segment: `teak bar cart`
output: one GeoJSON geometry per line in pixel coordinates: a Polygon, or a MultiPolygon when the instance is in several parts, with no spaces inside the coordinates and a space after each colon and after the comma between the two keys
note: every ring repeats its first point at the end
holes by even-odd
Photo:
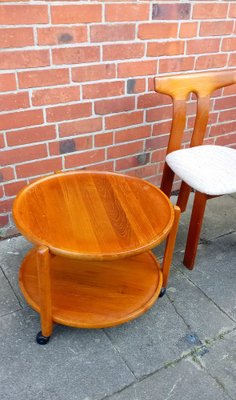
{"type": "Polygon", "coordinates": [[[54,322],[80,328],[101,328],[114,326],[136,318],[150,308],[158,297],[164,294],[166,288],[179,219],[179,208],[173,206],[168,198],[160,189],[145,181],[137,178],[111,173],[84,171],[75,171],[63,173],[56,173],[38,180],[22,189],[14,202],[13,214],[16,225],[22,234],[36,246],[25,257],[20,268],[19,283],[24,296],[31,307],[40,313],[41,329],[36,338],[38,344],[46,344],[50,338],[54,322]],[[150,250],[167,238],[162,268],[150,250]]]}

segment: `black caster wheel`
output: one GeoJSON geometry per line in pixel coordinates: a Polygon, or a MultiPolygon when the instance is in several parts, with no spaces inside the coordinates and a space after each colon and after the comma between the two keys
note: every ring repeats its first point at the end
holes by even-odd
{"type": "Polygon", "coordinates": [[[50,338],[50,336],[43,336],[41,331],[39,332],[38,333],[36,337],[36,342],[41,345],[45,345],[49,342],[50,338]]]}
{"type": "Polygon", "coordinates": [[[162,298],[166,293],[166,288],[162,288],[159,295],[159,298],[162,298]]]}

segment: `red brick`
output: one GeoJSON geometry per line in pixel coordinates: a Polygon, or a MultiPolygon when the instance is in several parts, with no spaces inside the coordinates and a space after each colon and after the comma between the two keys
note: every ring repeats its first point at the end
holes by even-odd
{"type": "Polygon", "coordinates": [[[163,148],[167,147],[169,139],[169,135],[159,135],[154,138],[150,138],[146,140],[146,148],[147,150],[151,150],[163,148]]]}
{"type": "Polygon", "coordinates": [[[236,18],[236,5],[235,3],[231,3],[230,6],[229,13],[229,17],[232,18],[236,18]]]}
{"type": "Polygon", "coordinates": [[[13,210],[12,209],[14,199],[6,199],[8,200],[1,201],[0,204],[0,213],[5,213],[13,210]]]}
{"type": "Polygon", "coordinates": [[[116,96],[123,95],[124,93],[124,82],[120,81],[115,81],[111,82],[106,82],[93,84],[83,85],[82,89],[83,93],[83,99],[92,99],[99,98],[116,96]]]}
{"type": "Polygon", "coordinates": [[[175,72],[191,70],[194,68],[194,57],[180,57],[182,58],[177,58],[161,59],[159,63],[159,72],[162,73],[175,72]]]}
{"type": "Polygon", "coordinates": [[[217,110],[227,109],[234,108],[236,107],[236,96],[228,96],[230,97],[225,97],[218,99],[215,100],[215,105],[214,109],[217,110]]]}
{"type": "Polygon", "coordinates": [[[133,156],[131,156],[123,158],[116,160],[116,171],[127,170],[134,168],[139,166],[138,159],[137,155],[133,156]]]}
{"type": "Polygon", "coordinates": [[[0,182],[4,182],[9,181],[14,179],[14,171],[13,167],[5,167],[0,169],[0,182]]]}
{"type": "Polygon", "coordinates": [[[43,158],[47,156],[47,150],[45,144],[42,144],[38,145],[24,147],[21,147],[20,151],[17,149],[8,150],[1,153],[1,164],[3,165],[7,165],[11,164],[18,163],[35,159],[43,158]]]}
{"type": "Polygon", "coordinates": [[[106,162],[95,164],[91,165],[93,166],[88,166],[82,169],[86,170],[90,170],[95,171],[93,170],[100,171],[114,171],[114,161],[108,161],[110,162],[106,162]]]}
{"type": "Polygon", "coordinates": [[[153,125],[153,136],[161,135],[165,134],[170,133],[171,125],[171,121],[167,121],[165,122],[161,122],[153,125]]]}
{"type": "Polygon", "coordinates": [[[92,136],[84,136],[79,138],[57,141],[50,143],[49,144],[49,151],[50,155],[54,155],[65,154],[77,151],[86,150],[90,148],[92,148],[92,136]],[[71,147],[70,143],[73,143],[72,149],[71,151],[71,147]],[[62,147],[63,143],[65,143],[65,144],[64,148],[62,147]],[[67,142],[68,144],[68,150],[67,147],[67,142]]]}
{"type": "Polygon", "coordinates": [[[156,175],[157,171],[157,167],[154,165],[145,165],[147,166],[140,167],[133,170],[129,170],[128,173],[129,176],[133,176],[141,178],[147,179],[147,177],[154,175],[156,175]]]}
{"type": "Polygon", "coordinates": [[[191,5],[187,3],[182,3],[184,4],[153,4],[152,7],[152,19],[155,20],[185,20],[190,18],[191,9],[191,5]]]}
{"type": "Polygon", "coordinates": [[[20,72],[18,73],[19,85],[20,88],[27,88],[36,87],[49,86],[60,85],[69,83],[69,70],[65,68],[61,68],[59,69],[46,69],[34,71],[30,71],[20,72]]]}
{"type": "Polygon", "coordinates": [[[134,40],[135,38],[135,24],[115,24],[109,25],[105,24],[107,25],[99,25],[91,26],[90,30],[91,34],[91,42],[122,41],[130,40],[134,40]]]}
{"type": "Polygon", "coordinates": [[[214,1],[213,3],[204,3],[194,4],[193,7],[193,19],[209,19],[226,18],[227,14],[228,6],[228,4],[224,3],[218,3],[214,1]]]}
{"type": "Polygon", "coordinates": [[[166,149],[158,149],[154,151],[153,150],[151,157],[151,162],[154,163],[160,162],[164,161],[166,154],[166,149]]]}
{"type": "Polygon", "coordinates": [[[116,66],[113,64],[93,64],[95,65],[84,66],[80,67],[72,68],[72,80],[76,82],[83,82],[100,80],[107,79],[115,78],[116,74],[116,66]]]}
{"type": "Polygon", "coordinates": [[[48,23],[48,9],[46,5],[29,5],[0,5],[0,25],[30,25],[44,23],[48,23]]]}
{"type": "Polygon", "coordinates": [[[29,107],[29,96],[28,92],[17,92],[19,93],[10,94],[6,94],[0,95],[0,107],[1,111],[7,111],[25,108],[29,107]]]}
{"type": "Polygon", "coordinates": [[[80,103],[82,104],[77,104],[48,108],[46,112],[48,122],[54,122],[58,121],[71,120],[75,119],[88,117],[90,116],[92,111],[91,104],[92,103],[80,103]]]}
{"type": "Polygon", "coordinates": [[[236,53],[234,53],[230,54],[230,55],[228,63],[229,66],[236,66],[236,53]]]}
{"type": "Polygon", "coordinates": [[[48,66],[50,63],[48,50],[26,50],[24,51],[9,51],[1,53],[0,64],[0,69],[11,69],[26,68],[30,68],[48,66]]]}
{"type": "Polygon", "coordinates": [[[119,114],[114,116],[106,117],[105,121],[106,129],[112,129],[119,128],[127,126],[135,125],[139,124],[143,122],[143,112],[139,111],[135,111],[137,112],[119,114]]]}
{"type": "Polygon", "coordinates": [[[179,36],[181,38],[191,38],[197,36],[198,23],[196,22],[183,22],[182,24],[181,22],[179,36]]]}
{"type": "Polygon", "coordinates": [[[105,17],[106,21],[111,22],[133,21],[137,22],[138,21],[147,20],[149,17],[149,5],[147,4],[109,4],[110,5],[106,5],[105,13],[105,17]]]}
{"type": "Polygon", "coordinates": [[[10,74],[1,74],[0,77],[0,92],[11,91],[15,90],[16,88],[16,81],[15,74],[14,74],[8,73],[10,74]]]}
{"type": "Polygon", "coordinates": [[[81,120],[65,123],[59,125],[59,129],[60,137],[70,136],[73,135],[84,134],[99,131],[103,130],[102,129],[102,118],[98,117],[100,118],[87,118],[83,120],[81,120]]]}
{"type": "Polygon", "coordinates": [[[65,103],[75,101],[79,101],[80,99],[80,87],[78,86],[69,86],[67,87],[62,87],[50,89],[38,90],[34,91],[32,95],[32,104],[35,106],[54,104],[65,103]]]}
{"type": "Polygon", "coordinates": [[[160,23],[150,23],[140,24],[139,26],[138,33],[138,37],[141,39],[154,39],[175,38],[177,37],[178,25],[177,23],[162,23],[158,22],[160,23]]]}
{"type": "Polygon", "coordinates": [[[229,133],[236,132],[236,121],[234,121],[230,122],[221,124],[214,125],[210,127],[210,136],[218,136],[223,135],[229,133]]]}
{"type": "Polygon", "coordinates": [[[105,132],[107,133],[102,133],[95,135],[95,147],[101,147],[108,146],[113,144],[113,132],[105,132]]]}
{"type": "Polygon", "coordinates": [[[14,48],[28,46],[34,45],[34,40],[33,29],[31,28],[21,28],[15,29],[10,28],[6,29],[0,29],[0,47],[3,48],[14,48]]]}
{"type": "Polygon", "coordinates": [[[4,133],[0,134],[0,148],[4,148],[5,147],[5,143],[3,134],[4,133]]]}
{"type": "MultiPolygon", "coordinates": [[[[145,79],[146,78],[142,79],[131,78],[127,80],[127,85],[126,92],[127,94],[131,94],[142,93],[146,91],[146,83],[145,79]]],[[[153,78],[152,79],[153,81],[153,78]]]]}
{"type": "Polygon", "coordinates": [[[25,163],[21,165],[16,166],[16,170],[17,176],[18,178],[22,178],[40,175],[55,172],[53,171],[61,170],[62,168],[62,161],[61,157],[59,158],[52,158],[44,160],[37,161],[29,163],[25,163]]]}
{"type": "Polygon", "coordinates": [[[227,87],[224,87],[223,92],[224,95],[227,95],[236,94],[236,83],[227,87]]]}
{"type": "Polygon", "coordinates": [[[134,141],[139,139],[143,139],[149,137],[151,134],[151,127],[150,125],[146,125],[144,126],[139,126],[134,128],[122,130],[115,132],[115,143],[118,143],[130,141],[134,141]]]}
{"type": "Polygon", "coordinates": [[[8,146],[18,146],[26,144],[28,144],[36,142],[43,142],[45,141],[54,139],[56,137],[56,133],[55,126],[51,125],[52,126],[43,126],[25,129],[15,131],[7,132],[6,134],[7,142],[8,146]]]}
{"type": "Polygon", "coordinates": [[[232,109],[225,111],[221,111],[219,114],[219,122],[232,121],[236,120],[235,119],[235,110],[233,109],[232,109]]]}
{"type": "Polygon", "coordinates": [[[115,113],[124,111],[133,110],[135,107],[135,98],[133,97],[121,97],[123,98],[113,99],[103,100],[95,102],[95,114],[102,114],[100,115],[115,113]]]}
{"type": "Polygon", "coordinates": [[[78,64],[82,63],[95,62],[100,60],[100,50],[98,46],[86,46],[82,47],[75,47],[67,48],[53,49],[52,51],[53,59],[53,63],[56,64],[78,64]]]}
{"type": "Polygon", "coordinates": [[[125,59],[142,58],[144,55],[144,43],[131,43],[127,44],[120,44],[104,45],[103,48],[103,60],[120,60],[125,59]]]}
{"type": "Polygon", "coordinates": [[[233,38],[224,38],[222,44],[222,50],[225,51],[235,51],[236,49],[236,37],[231,37],[233,38]]]}
{"type": "Polygon", "coordinates": [[[157,70],[157,64],[156,60],[151,60],[149,61],[125,62],[118,64],[118,77],[124,77],[141,76],[152,75],[156,74],[157,70]]]}
{"type": "Polygon", "coordinates": [[[70,168],[82,166],[87,165],[92,165],[90,164],[101,162],[105,160],[105,154],[104,149],[97,149],[99,150],[86,151],[82,153],[79,153],[71,155],[65,156],[65,168],[70,168]]]}
{"type": "Polygon", "coordinates": [[[164,107],[159,108],[148,110],[147,110],[146,114],[146,118],[147,122],[150,122],[155,121],[155,122],[164,120],[171,119],[172,115],[172,107],[170,106],[166,106],[164,107]]]}
{"type": "Polygon", "coordinates": [[[184,41],[175,41],[171,42],[158,42],[148,43],[147,52],[147,56],[152,57],[162,56],[166,55],[167,56],[183,54],[184,52],[184,41]]]}
{"type": "Polygon", "coordinates": [[[2,228],[8,224],[9,222],[9,216],[7,215],[0,215],[0,227],[2,228]]]}
{"type": "Polygon", "coordinates": [[[218,137],[215,142],[216,145],[225,145],[223,146],[230,145],[235,145],[231,147],[235,148],[236,138],[236,133],[230,134],[218,137]]]}
{"type": "Polygon", "coordinates": [[[232,21],[227,21],[223,20],[225,21],[204,22],[201,22],[200,29],[200,36],[215,36],[213,35],[219,36],[219,32],[221,37],[223,35],[231,34],[233,30],[234,22],[232,21]]]}
{"type": "Polygon", "coordinates": [[[27,185],[27,181],[16,181],[18,182],[14,182],[7,184],[5,184],[4,187],[5,195],[11,197],[11,196],[15,196],[21,189],[27,185]]]}
{"type": "Polygon", "coordinates": [[[149,94],[145,94],[138,97],[138,108],[148,108],[155,107],[163,105],[171,104],[172,103],[170,97],[170,96],[154,93],[147,93],[149,94]]]}
{"type": "Polygon", "coordinates": [[[144,142],[142,141],[137,141],[130,143],[121,145],[123,144],[118,145],[108,148],[107,152],[109,160],[111,158],[117,158],[122,157],[133,154],[142,152],[143,150],[143,146],[144,142]]]}
{"type": "Polygon", "coordinates": [[[227,65],[227,54],[213,54],[209,55],[206,55],[198,57],[195,65],[195,69],[204,69],[219,68],[223,67],[227,65]]]}
{"type": "Polygon", "coordinates": [[[220,41],[220,39],[201,39],[199,40],[189,40],[187,43],[187,53],[190,54],[209,53],[219,52],[220,41]]]}
{"type": "Polygon", "coordinates": [[[51,6],[52,24],[75,24],[82,23],[97,22],[101,22],[102,16],[102,6],[94,4],[83,4],[79,5],[71,5],[51,6]]]}
{"type": "Polygon", "coordinates": [[[35,125],[39,125],[43,123],[43,115],[42,110],[26,110],[28,111],[17,112],[4,114],[0,115],[0,130],[13,129],[22,127],[35,125]]]}
{"type": "Polygon", "coordinates": [[[87,26],[67,26],[65,27],[56,27],[42,28],[38,28],[37,32],[38,38],[38,45],[54,45],[72,43],[79,43],[87,41],[87,26]]]}

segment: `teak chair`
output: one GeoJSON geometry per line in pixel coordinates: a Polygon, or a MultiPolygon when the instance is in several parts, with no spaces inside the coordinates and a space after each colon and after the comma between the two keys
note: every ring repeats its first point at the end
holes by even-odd
{"type": "Polygon", "coordinates": [[[217,196],[236,192],[236,150],[228,147],[212,145],[202,145],[208,121],[210,105],[210,95],[215,90],[236,83],[236,70],[225,70],[214,72],[193,73],[178,75],[155,77],[155,91],[172,96],[173,103],[173,117],[166,158],[161,185],[161,188],[168,197],[170,197],[175,173],[181,178],[182,182],[177,202],[181,212],[185,210],[188,200],[191,188],[195,190],[195,194],[184,258],[183,263],[189,269],[193,269],[206,203],[207,200],[217,196]],[[191,91],[197,95],[197,110],[195,122],[190,144],[190,148],[185,148],[181,149],[181,142],[185,128],[186,118],[186,101],[191,91]]]}

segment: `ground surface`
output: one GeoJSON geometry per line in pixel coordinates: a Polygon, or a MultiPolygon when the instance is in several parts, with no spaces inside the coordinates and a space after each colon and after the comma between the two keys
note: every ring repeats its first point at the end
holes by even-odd
{"type": "MultiPolygon", "coordinates": [[[[102,399],[117,400],[231,400],[236,398],[236,195],[222,197],[208,201],[205,220],[198,251],[196,265],[194,271],[189,271],[182,266],[183,253],[189,217],[189,210],[182,215],[167,294],[156,302],[153,308],[139,319],[115,328],[100,330],[81,330],[57,325],[48,346],[40,346],[35,343],[35,336],[39,329],[39,319],[37,314],[27,306],[18,287],[18,269],[24,255],[31,246],[22,236],[0,242],[0,400],[98,400],[102,399]]],[[[159,247],[154,253],[161,256],[163,248],[159,247]]]]}

